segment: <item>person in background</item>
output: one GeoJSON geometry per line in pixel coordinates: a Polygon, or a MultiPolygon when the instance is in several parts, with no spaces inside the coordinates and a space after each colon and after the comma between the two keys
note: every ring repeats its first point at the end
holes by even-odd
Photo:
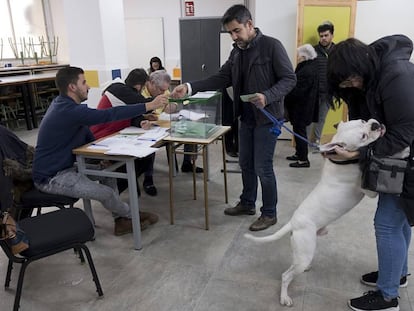
{"type": "MultiPolygon", "coordinates": [[[[298,64],[295,70],[297,81],[295,88],[285,97],[285,105],[287,109],[289,119],[293,127],[293,131],[307,140],[307,133],[306,128],[312,121],[317,120],[317,115],[315,115],[315,110],[317,113],[318,97],[318,85],[317,64],[315,60],[317,56],[315,49],[309,44],[305,44],[297,48],[297,54],[298,64]]],[[[295,162],[289,164],[290,167],[299,168],[310,167],[310,163],[308,157],[308,142],[307,142],[295,136],[295,154],[285,159],[295,162]]]]}
{"type": "MultiPolygon", "coordinates": [[[[414,139],[414,90],[412,82],[414,78],[414,64],[409,61],[413,50],[413,42],[404,35],[394,35],[381,38],[368,45],[354,38],[348,39],[335,45],[330,52],[327,69],[329,87],[338,103],[342,98],[348,105],[350,119],[367,119],[374,118],[385,125],[386,131],[370,148],[366,147],[354,152],[349,152],[339,147],[335,148],[336,155],[324,155],[335,160],[348,160],[358,158],[362,168],[367,161],[371,147],[375,154],[387,156],[393,155],[409,147],[414,139]]],[[[408,251],[411,238],[411,229],[406,216],[400,202],[400,195],[384,193],[379,193],[374,222],[378,262],[378,271],[366,274],[361,277],[361,282],[368,285],[376,286],[376,291],[369,291],[360,297],[352,299],[348,302],[350,308],[357,311],[368,310],[399,310],[399,287],[406,285],[408,251]]],[[[408,190],[405,186],[401,197],[414,193],[413,187],[408,190]]]]}
{"type": "Polygon", "coordinates": [[[333,39],[334,37],[334,25],[330,21],[326,21],[317,27],[317,31],[319,35],[319,43],[314,46],[318,56],[317,59],[318,68],[317,68],[319,83],[318,93],[319,98],[318,111],[318,121],[309,127],[309,136],[313,142],[319,144],[325,122],[329,109],[332,105],[332,96],[328,94],[327,67],[328,57],[331,50],[334,45],[333,39]]]}
{"type": "Polygon", "coordinates": [[[65,195],[71,197],[90,199],[98,201],[113,214],[115,219],[114,234],[121,235],[132,232],[131,210],[129,205],[121,201],[117,190],[116,179],[97,177],[102,183],[98,184],[90,178],[78,172],[75,164],[75,157],[71,150],[96,140],[89,128],[91,125],[130,118],[164,106],[169,103],[166,96],[161,96],[148,103],[138,103],[133,105],[119,106],[103,110],[97,109],[92,109],[81,103],[88,98],[89,87],[86,81],[83,69],[71,66],[59,69],[56,75],[56,85],[60,94],[53,100],[40,125],[33,163],[33,178],[35,186],[41,191],[48,193],[65,195]]]}
{"type": "Polygon", "coordinates": [[[165,70],[165,69],[162,64],[162,62],[160,58],[155,56],[151,58],[149,63],[150,65],[149,70],[148,68],[148,72],[149,76],[152,72],[159,70],[165,70]]]}
{"type": "Polygon", "coordinates": [[[280,41],[265,35],[259,29],[254,27],[251,12],[243,5],[234,5],[225,12],[221,20],[224,28],[231,36],[234,44],[229,58],[217,73],[203,80],[195,81],[177,86],[172,93],[172,97],[177,98],[193,94],[199,91],[216,90],[233,86],[234,101],[240,115],[239,144],[239,162],[242,173],[243,188],[240,200],[236,206],[224,209],[224,213],[231,216],[242,215],[252,215],[256,213],[255,207],[257,196],[258,178],[261,184],[263,205],[261,209],[261,216],[248,228],[253,231],[264,230],[277,222],[276,208],[277,200],[277,189],[276,178],[273,168],[273,159],[277,138],[271,131],[273,124],[260,109],[264,109],[276,118],[280,119],[284,118],[284,108],[283,99],[294,87],[296,83],[296,77],[287,53],[280,41]],[[243,102],[239,99],[241,95],[250,95],[249,102],[243,102]]]}

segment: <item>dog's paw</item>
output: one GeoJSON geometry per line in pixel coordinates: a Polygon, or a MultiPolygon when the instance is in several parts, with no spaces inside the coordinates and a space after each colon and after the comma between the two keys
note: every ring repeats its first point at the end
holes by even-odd
{"type": "Polygon", "coordinates": [[[286,295],[287,296],[281,296],[280,301],[281,305],[284,305],[289,307],[293,306],[293,301],[290,297],[286,295]]]}

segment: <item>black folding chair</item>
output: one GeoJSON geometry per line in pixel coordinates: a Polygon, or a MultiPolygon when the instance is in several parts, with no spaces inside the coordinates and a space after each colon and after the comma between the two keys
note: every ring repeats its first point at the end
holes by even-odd
{"type": "Polygon", "coordinates": [[[66,209],[61,209],[33,217],[25,218],[18,222],[21,229],[25,232],[29,242],[29,248],[17,255],[13,255],[8,240],[0,240],[0,245],[7,256],[9,260],[5,283],[5,289],[9,288],[11,277],[11,272],[13,268],[13,263],[21,264],[15,296],[13,311],[17,311],[19,307],[23,284],[24,277],[27,266],[32,262],[70,249],[74,249],[79,250],[81,261],[83,260],[82,250],[85,253],[96,287],[97,292],[99,296],[103,296],[103,292],[98,277],[89,249],[85,243],[94,239],[94,228],[88,217],[81,209],[75,208],[68,208],[66,209]]]}

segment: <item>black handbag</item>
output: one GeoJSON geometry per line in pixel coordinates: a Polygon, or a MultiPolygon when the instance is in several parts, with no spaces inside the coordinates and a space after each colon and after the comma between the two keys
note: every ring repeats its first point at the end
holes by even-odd
{"type": "Polygon", "coordinates": [[[413,141],[410,152],[410,156],[408,160],[403,186],[403,190],[400,196],[399,201],[401,207],[404,211],[407,217],[408,222],[412,226],[414,226],[414,141],[413,141]]]}
{"type": "Polygon", "coordinates": [[[361,184],[362,188],[373,191],[378,192],[394,194],[402,194],[404,178],[407,166],[407,159],[400,159],[375,155],[370,149],[367,162],[362,172],[362,180],[361,184]]]}

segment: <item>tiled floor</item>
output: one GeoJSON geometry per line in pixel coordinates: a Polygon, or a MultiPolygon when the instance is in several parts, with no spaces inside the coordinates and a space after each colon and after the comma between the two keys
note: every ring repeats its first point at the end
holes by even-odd
{"type": "MultiPolygon", "coordinates": [[[[198,200],[192,200],[192,174],[179,173],[175,178],[176,224],[169,225],[168,180],[165,150],[158,151],[154,179],[160,195],[150,198],[144,193],[140,199],[140,209],[155,212],[160,216],[160,222],[142,232],[143,248],[139,252],[133,249],[132,236],[115,237],[112,233],[113,222],[110,214],[97,202],[93,206],[96,223],[96,241],[88,243],[105,293],[104,298],[98,299],[87,265],[81,265],[74,254],[70,251],[33,263],[27,270],[21,303],[21,311],[88,310],[104,311],[123,310],[150,311],[174,310],[178,311],[273,310],[330,311],[347,310],[346,302],[349,298],[357,296],[370,289],[359,282],[360,275],[376,269],[376,252],[373,228],[373,218],[376,200],[366,198],[350,212],[329,227],[329,234],[319,238],[317,250],[311,270],[297,277],[290,286],[290,295],[295,300],[292,309],[279,305],[279,297],[281,273],[287,269],[291,262],[290,242],[287,236],[276,242],[259,245],[245,239],[243,235],[256,216],[231,217],[223,215],[223,209],[229,205],[224,204],[223,181],[220,164],[219,144],[210,147],[211,179],[209,183],[210,221],[210,231],[204,230],[204,218],[202,180],[198,177],[198,200]]],[[[289,167],[285,157],[293,152],[289,141],[278,141],[274,162],[278,180],[278,224],[268,229],[267,233],[273,232],[288,220],[297,206],[318,182],[323,159],[318,155],[311,155],[311,168],[295,169],[289,167]]],[[[11,290],[0,291],[1,311],[12,310],[18,268],[13,270],[11,290]]],[[[400,310],[413,310],[414,287],[410,278],[408,287],[400,290],[400,310]]],[[[241,188],[241,176],[237,173],[229,174],[229,189],[230,203],[237,201],[241,188]]],[[[34,143],[36,131],[20,131],[18,136],[30,143],[34,143]]],[[[0,276],[5,277],[7,261],[4,255],[0,255],[0,276]]],[[[123,200],[128,201],[128,195],[123,193],[123,200]]],[[[410,258],[413,263],[414,255],[410,250],[410,258]]],[[[76,206],[83,207],[80,201],[76,206]]]]}

